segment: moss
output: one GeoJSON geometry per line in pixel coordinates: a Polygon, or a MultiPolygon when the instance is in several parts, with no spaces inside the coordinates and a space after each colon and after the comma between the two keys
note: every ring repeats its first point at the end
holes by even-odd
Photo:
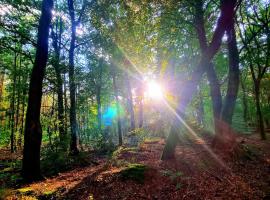
{"type": "Polygon", "coordinates": [[[152,144],[153,143],[158,143],[160,140],[160,138],[152,137],[154,138],[146,138],[144,139],[144,143],[152,144]]]}
{"type": "Polygon", "coordinates": [[[31,192],[30,191],[32,192],[34,190],[30,187],[24,187],[26,188],[21,188],[17,190],[21,193],[31,192]]]}
{"type": "Polygon", "coordinates": [[[138,164],[137,163],[133,164],[130,164],[120,172],[121,177],[125,180],[133,180],[139,183],[143,183],[144,182],[146,166],[142,164],[138,164]]]}
{"type": "Polygon", "coordinates": [[[112,159],[114,159],[118,157],[121,153],[126,152],[131,152],[136,153],[138,151],[138,147],[124,147],[122,146],[120,147],[112,153],[112,159]]]}
{"type": "Polygon", "coordinates": [[[40,200],[45,200],[54,199],[55,196],[56,198],[56,191],[52,190],[53,191],[46,191],[41,194],[43,195],[39,195],[38,198],[40,200]]]}
{"type": "Polygon", "coordinates": [[[243,151],[242,156],[241,154],[243,160],[256,160],[258,156],[259,157],[262,154],[260,150],[255,146],[250,144],[242,144],[241,148],[242,148],[243,151]]]}

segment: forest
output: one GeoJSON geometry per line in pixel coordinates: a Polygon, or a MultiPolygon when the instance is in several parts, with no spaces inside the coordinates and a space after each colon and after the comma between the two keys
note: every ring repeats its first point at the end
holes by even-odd
{"type": "Polygon", "coordinates": [[[0,199],[45,200],[65,199],[76,200],[155,200],[253,199],[270,200],[270,0],[42,0],[0,0],[0,199]]]}

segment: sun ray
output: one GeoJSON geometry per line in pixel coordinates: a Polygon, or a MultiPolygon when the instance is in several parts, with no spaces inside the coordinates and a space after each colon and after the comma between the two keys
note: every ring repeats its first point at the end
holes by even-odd
{"type": "Polygon", "coordinates": [[[229,168],[208,146],[203,139],[198,136],[195,132],[182,118],[175,110],[175,109],[171,107],[165,98],[163,98],[163,101],[166,106],[173,114],[185,127],[192,135],[196,139],[200,141],[202,141],[201,144],[204,149],[214,158],[217,162],[221,166],[227,171],[229,171],[229,168]]]}

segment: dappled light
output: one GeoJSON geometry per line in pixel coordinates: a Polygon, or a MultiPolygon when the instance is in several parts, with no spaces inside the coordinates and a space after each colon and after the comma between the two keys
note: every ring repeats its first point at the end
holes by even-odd
{"type": "Polygon", "coordinates": [[[270,25],[269,20],[270,2],[265,0],[240,1],[236,0],[157,1],[147,0],[136,1],[76,0],[59,1],[53,0],[21,1],[1,0],[0,7],[0,199],[105,200],[134,200],[253,199],[269,199],[270,135],[270,25]]]}

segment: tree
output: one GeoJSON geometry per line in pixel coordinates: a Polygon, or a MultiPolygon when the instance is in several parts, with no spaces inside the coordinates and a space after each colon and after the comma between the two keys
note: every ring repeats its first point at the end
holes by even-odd
{"type": "Polygon", "coordinates": [[[240,35],[241,41],[243,46],[241,50],[243,55],[244,61],[249,67],[254,86],[254,90],[256,110],[257,117],[259,129],[260,131],[261,139],[266,139],[266,136],[264,128],[264,124],[263,115],[261,109],[261,101],[260,97],[261,93],[261,82],[267,72],[268,67],[269,69],[270,57],[270,35],[269,20],[266,16],[269,9],[269,3],[264,6],[264,2],[258,1],[256,7],[253,5],[251,8],[253,12],[249,11],[250,4],[244,2],[240,8],[240,19],[237,24],[240,30],[240,35]],[[244,21],[247,22],[245,29],[241,29],[244,21]]]}
{"type": "Polygon", "coordinates": [[[22,167],[22,175],[25,180],[30,181],[37,180],[41,178],[40,164],[40,151],[42,135],[42,130],[40,122],[40,113],[42,93],[42,82],[44,77],[46,65],[48,57],[48,45],[49,29],[52,16],[53,0],[44,0],[42,3],[42,9],[41,16],[39,21],[37,43],[36,54],[34,64],[31,75],[29,91],[28,105],[26,115],[24,138],[23,160],[22,167]]]}
{"type": "Polygon", "coordinates": [[[183,114],[188,104],[191,100],[194,93],[201,78],[207,68],[207,65],[211,60],[217,52],[221,44],[221,40],[225,32],[228,28],[231,21],[234,16],[234,10],[236,2],[237,1],[221,0],[221,13],[217,23],[217,26],[214,32],[212,40],[205,52],[202,56],[198,66],[196,67],[191,76],[191,80],[186,82],[185,86],[180,95],[183,98],[178,102],[177,111],[177,116],[175,116],[172,127],[166,142],[161,159],[168,159],[174,157],[174,152],[177,142],[177,137],[178,139],[177,133],[179,125],[179,116],[183,116],[183,114]]]}
{"type": "Polygon", "coordinates": [[[54,54],[53,62],[53,66],[55,70],[57,83],[56,88],[57,86],[57,99],[58,111],[59,129],[60,139],[63,143],[63,141],[66,137],[66,132],[64,127],[65,123],[64,114],[64,109],[63,90],[62,70],[62,66],[60,64],[60,59],[61,45],[63,30],[63,23],[62,18],[58,17],[55,26],[55,32],[53,27],[51,33],[53,42],[54,54]]]}

